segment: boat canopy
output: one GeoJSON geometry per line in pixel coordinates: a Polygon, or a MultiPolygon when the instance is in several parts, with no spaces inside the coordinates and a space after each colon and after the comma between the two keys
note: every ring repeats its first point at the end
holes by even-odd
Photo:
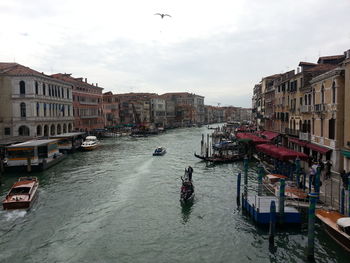
{"type": "Polygon", "coordinates": [[[297,157],[303,160],[307,160],[309,158],[306,154],[299,152],[283,147],[277,146],[270,144],[261,144],[256,146],[256,150],[260,152],[262,152],[273,157],[274,158],[284,161],[293,160],[297,158],[297,157]]]}
{"type": "Polygon", "coordinates": [[[279,136],[280,134],[275,132],[269,131],[261,131],[260,134],[263,138],[265,138],[269,140],[272,140],[279,136]]]}
{"type": "Polygon", "coordinates": [[[339,218],[337,221],[337,225],[343,228],[346,228],[350,227],[350,217],[342,217],[344,218],[339,218]]]}
{"type": "Polygon", "coordinates": [[[86,140],[97,140],[97,137],[95,136],[88,136],[87,135],[86,140]]]}

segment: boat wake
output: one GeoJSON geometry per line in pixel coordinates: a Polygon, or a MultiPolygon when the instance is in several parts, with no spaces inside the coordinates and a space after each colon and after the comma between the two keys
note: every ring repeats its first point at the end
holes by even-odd
{"type": "Polygon", "coordinates": [[[27,211],[25,210],[16,210],[12,211],[4,211],[4,216],[6,221],[13,221],[19,218],[23,218],[27,213],[27,211]]]}

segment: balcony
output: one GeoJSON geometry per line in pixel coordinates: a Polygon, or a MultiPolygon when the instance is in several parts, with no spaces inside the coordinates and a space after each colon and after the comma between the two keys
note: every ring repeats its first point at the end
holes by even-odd
{"type": "Polygon", "coordinates": [[[325,104],[315,104],[314,107],[314,112],[320,113],[321,112],[325,111],[326,109],[325,104]]]}
{"type": "Polygon", "coordinates": [[[312,106],[310,105],[302,105],[300,108],[300,112],[303,113],[307,113],[312,112],[312,106]]]}
{"type": "Polygon", "coordinates": [[[311,133],[307,133],[301,132],[299,134],[299,139],[301,140],[310,141],[311,139],[311,133]]]}
{"type": "Polygon", "coordinates": [[[299,135],[300,131],[298,130],[291,129],[289,128],[285,128],[285,134],[292,136],[299,137],[299,135]]]}

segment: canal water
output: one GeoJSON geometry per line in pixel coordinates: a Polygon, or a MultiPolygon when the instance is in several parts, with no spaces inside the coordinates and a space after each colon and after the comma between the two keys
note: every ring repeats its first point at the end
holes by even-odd
{"type": "MultiPolygon", "coordinates": [[[[212,131],[203,127],[171,130],[161,135],[144,138],[135,138],[123,137],[103,140],[100,148],[91,152],[78,152],[71,155],[62,162],[46,171],[35,174],[40,179],[39,197],[33,208],[27,212],[21,211],[0,211],[0,262],[189,262],[304,262],[307,242],[307,225],[291,229],[279,230],[275,240],[276,248],[268,248],[268,229],[257,228],[236,206],[236,174],[242,170],[242,163],[207,166],[193,156],[194,151],[200,152],[200,144],[201,134],[212,131]],[[193,178],[196,196],[192,206],[181,206],[179,200],[180,178],[189,164],[194,168],[193,178]],[[167,153],[163,156],[152,156],[152,152],[158,146],[167,147],[167,153]]],[[[322,230],[318,224],[316,231],[315,257],[317,262],[349,262],[349,255],[337,246],[322,230]]],[[[21,174],[11,174],[3,177],[0,193],[2,200],[8,190],[21,174]]],[[[249,176],[250,191],[256,191],[256,164],[251,162],[249,176]]]]}

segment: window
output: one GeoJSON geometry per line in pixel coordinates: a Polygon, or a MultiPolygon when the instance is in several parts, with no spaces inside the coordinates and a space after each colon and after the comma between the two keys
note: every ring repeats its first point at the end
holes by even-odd
{"type": "Polygon", "coordinates": [[[69,89],[67,89],[67,97],[69,100],[69,89]]]}
{"type": "Polygon", "coordinates": [[[26,117],[26,104],[22,102],[20,105],[20,116],[22,117],[26,117]]]}
{"type": "Polygon", "coordinates": [[[51,86],[49,84],[48,88],[49,86],[49,95],[50,97],[52,93],[51,90],[51,86]]]}
{"type": "Polygon", "coordinates": [[[321,137],[323,137],[323,125],[324,121],[325,120],[321,119],[321,137]]]}
{"type": "Polygon", "coordinates": [[[37,103],[36,108],[36,112],[37,114],[35,115],[39,116],[40,109],[40,105],[41,104],[37,103]]]}
{"type": "Polygon", "coordinates": [[[44,115],[46,118],[47,110],[47,105],[48,104],[44,103],[44,115]]]}
{"type": "Polygon", "coordinates": [[[335,104],[336,102],[336,91],[335,82],[333,82],[332,87],[332,103],[335,104]]]}
{"type": "Polygon", "coordinates": [[[321,104],[324,104],[324,87],[322,84],[321,93],[321,104]]]}
{"type": "Polygon", "coordinates": [[[334,141],[335,137],[335,120],[336,119],[333,118],[329,119],[329,139],[333,139],[334,141]]]}
{"type": "Polygon", "coordinates": [[[4,135],[11,135],[11,128],[7,127],[5,127],[4,130],[4,135]]]}
{"type": "Polygon", "coordinates": [[[42,86],[43,90],[43,94],[45,97],[46,93],[46,87],[44,83],[43,84],[43,88],[42,86]]]}
{"type": "Polygon", "coordinates": [[[37,96],[39,92],[38,89],[38,83],[39,82],[35,81],[35,92],[37,96]]]}
{"type": "Polygon", "coordinates": [[[20,87],[20,93],[21,95],[26,93],[25,88],[25,82],[24,81],[20,81],[19,85],[20,87]]]}
{"type": "Polygon", "coordinates": [[[312,122],[312,134],[316,133],[314,131],[315,124],[315,120],[313,117],[312,122]]]}
{"type": "Polygon", "coordinates": [[[308,97],[308,104],[311,105],[311,94],[309,94],[308,97]]]}
{"type": "Polygon", "coordinates": [[[65,89],[61,88],[61,97],[64,98],[64,90],[65,89]]]}
{"type": "Polygon", "coordinates": [[[307,95],[305,95],[304,98],[304,104],[307,105],[308,105],[307,102],[307,95]]]}
{"type": "Polygon", "coordinates": [[[303,99],[304,98],[300,97],[300,106],[304,105],[303,104],[303,99]]]}

